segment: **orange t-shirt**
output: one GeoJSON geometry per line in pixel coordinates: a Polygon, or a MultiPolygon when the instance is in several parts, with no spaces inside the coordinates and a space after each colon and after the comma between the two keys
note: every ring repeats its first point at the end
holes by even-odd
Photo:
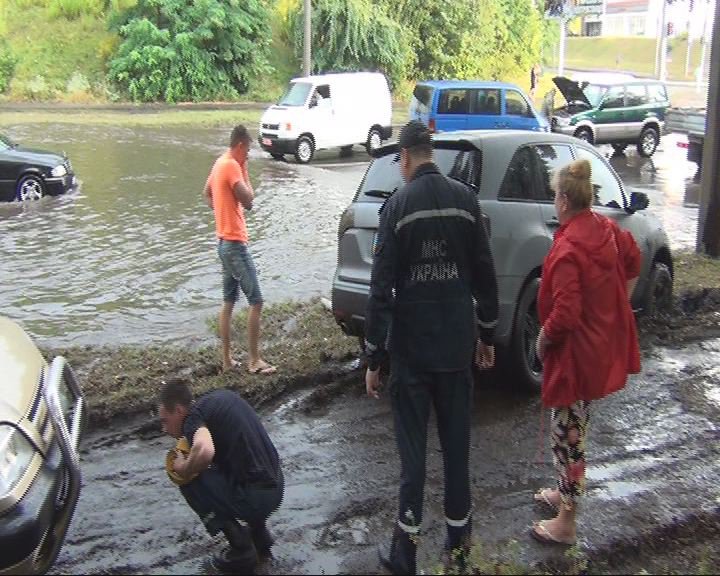
{"type": "Polygon", "coordinates": [[[215,161],[207,182],[211,190],[213,209],[215,217],[217,238],[248,243],[248,237],[244,214],[244,208],[234,195],[233,188],[239,180],[251,188],[246,161],[242,166],[227,151],[215,161]]]}

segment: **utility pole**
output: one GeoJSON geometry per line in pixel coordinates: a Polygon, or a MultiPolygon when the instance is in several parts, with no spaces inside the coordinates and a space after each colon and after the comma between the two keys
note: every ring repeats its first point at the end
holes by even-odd
{"type": "Polygon", "coordinates": [[[663,82],[665,82],[667,77],[667,42],[668,38],[667,21],[667,0],[662,0],[661,25],[661,38],[660,43],[659,66],[659,79],[663,82]]]}
{"type": "Polygon", "coordinates": [[[698,227],[697,252],[703,252],[714,258],[720,258],[720,0],[716,0],[712,37],[706,127],[703,149],[700,202],[698,227]]]}
{"type": "Polygon", "coordinates": [[[303,63],[303,71],[305,76],[309,76],[311,73],[311,37],[312,33],[311,24],[311,0],[304,0],[304,40],[303,63]]]}

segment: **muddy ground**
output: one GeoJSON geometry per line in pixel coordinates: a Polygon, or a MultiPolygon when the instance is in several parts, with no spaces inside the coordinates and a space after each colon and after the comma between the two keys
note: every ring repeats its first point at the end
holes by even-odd
{"type": "MultiPolygon", "coordinates": [[[[550,452],[540,428],[541,410],[538,396],[518,391],[501,371],[477,380],[471,457],[476,539],[483,544],[476,560],[485,572],[575,572],[636,573],[644,569],[651,573],[717,572],[720,562],[720,471],[718,418],[720,414],[720,335],[718,328],[720,297],[713,291],[686,298],[677,312],[660,320],[640,322],[645,366],[624,391],[594,405],[589,442],[588,493],[579,516],[581,562],[568,558],[562,549],[545,549],[528,538],[527,527],[543,513],[532,504],[532,492],[551,480],[550,452]]],[[[261,573],[377,573],[375,545],[388,535],[395,514],[398,466],[387,394],[376,402],[365,397],[358,365],[350,363],[330,381],[307,379],[304,387],[294,388],[259,410],[284,461],[287,488],[283,505],[270,522],[278,541],[274,559],[261,567],[261,573]]],[[[86,437],[82,451],[84,486],[72,526],[54,571],[58,573],[205,573],[207,555],[222,548],[222,539],[211,539],[164,474],[163,458],[172,441],[160,435],[156,422],[148,415],[135,416],[120,424],[97,426],[86,437]]],[[[442,478],[439,444],[433,429],[430,435],[425,519],[419,561],[426,571],[438,566],[443,537],[442,478]]]]}

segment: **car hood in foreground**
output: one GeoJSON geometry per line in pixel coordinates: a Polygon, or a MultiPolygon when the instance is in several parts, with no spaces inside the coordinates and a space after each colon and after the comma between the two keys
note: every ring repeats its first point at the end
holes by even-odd
{"type": "Polygon", "coordinates": [[[30,412],[33,402],[39,391],[41,373],[45,365],[45,361],[37,348],[21,327],[10,319],[0,316],[0,367],[2,367],[2,379],[0,389],[0,421],[8,421],[17,423],[30,412]]]}

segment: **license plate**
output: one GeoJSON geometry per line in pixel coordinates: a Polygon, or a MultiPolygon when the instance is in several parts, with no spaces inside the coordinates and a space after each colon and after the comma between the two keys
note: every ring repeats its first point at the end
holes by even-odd
{"type": "Polygon", "coordinates": [[[272,140],[269,138],[263,138],[262,141],[263,145],[267,146],[271,146],[272,144],[272,140]]]}

